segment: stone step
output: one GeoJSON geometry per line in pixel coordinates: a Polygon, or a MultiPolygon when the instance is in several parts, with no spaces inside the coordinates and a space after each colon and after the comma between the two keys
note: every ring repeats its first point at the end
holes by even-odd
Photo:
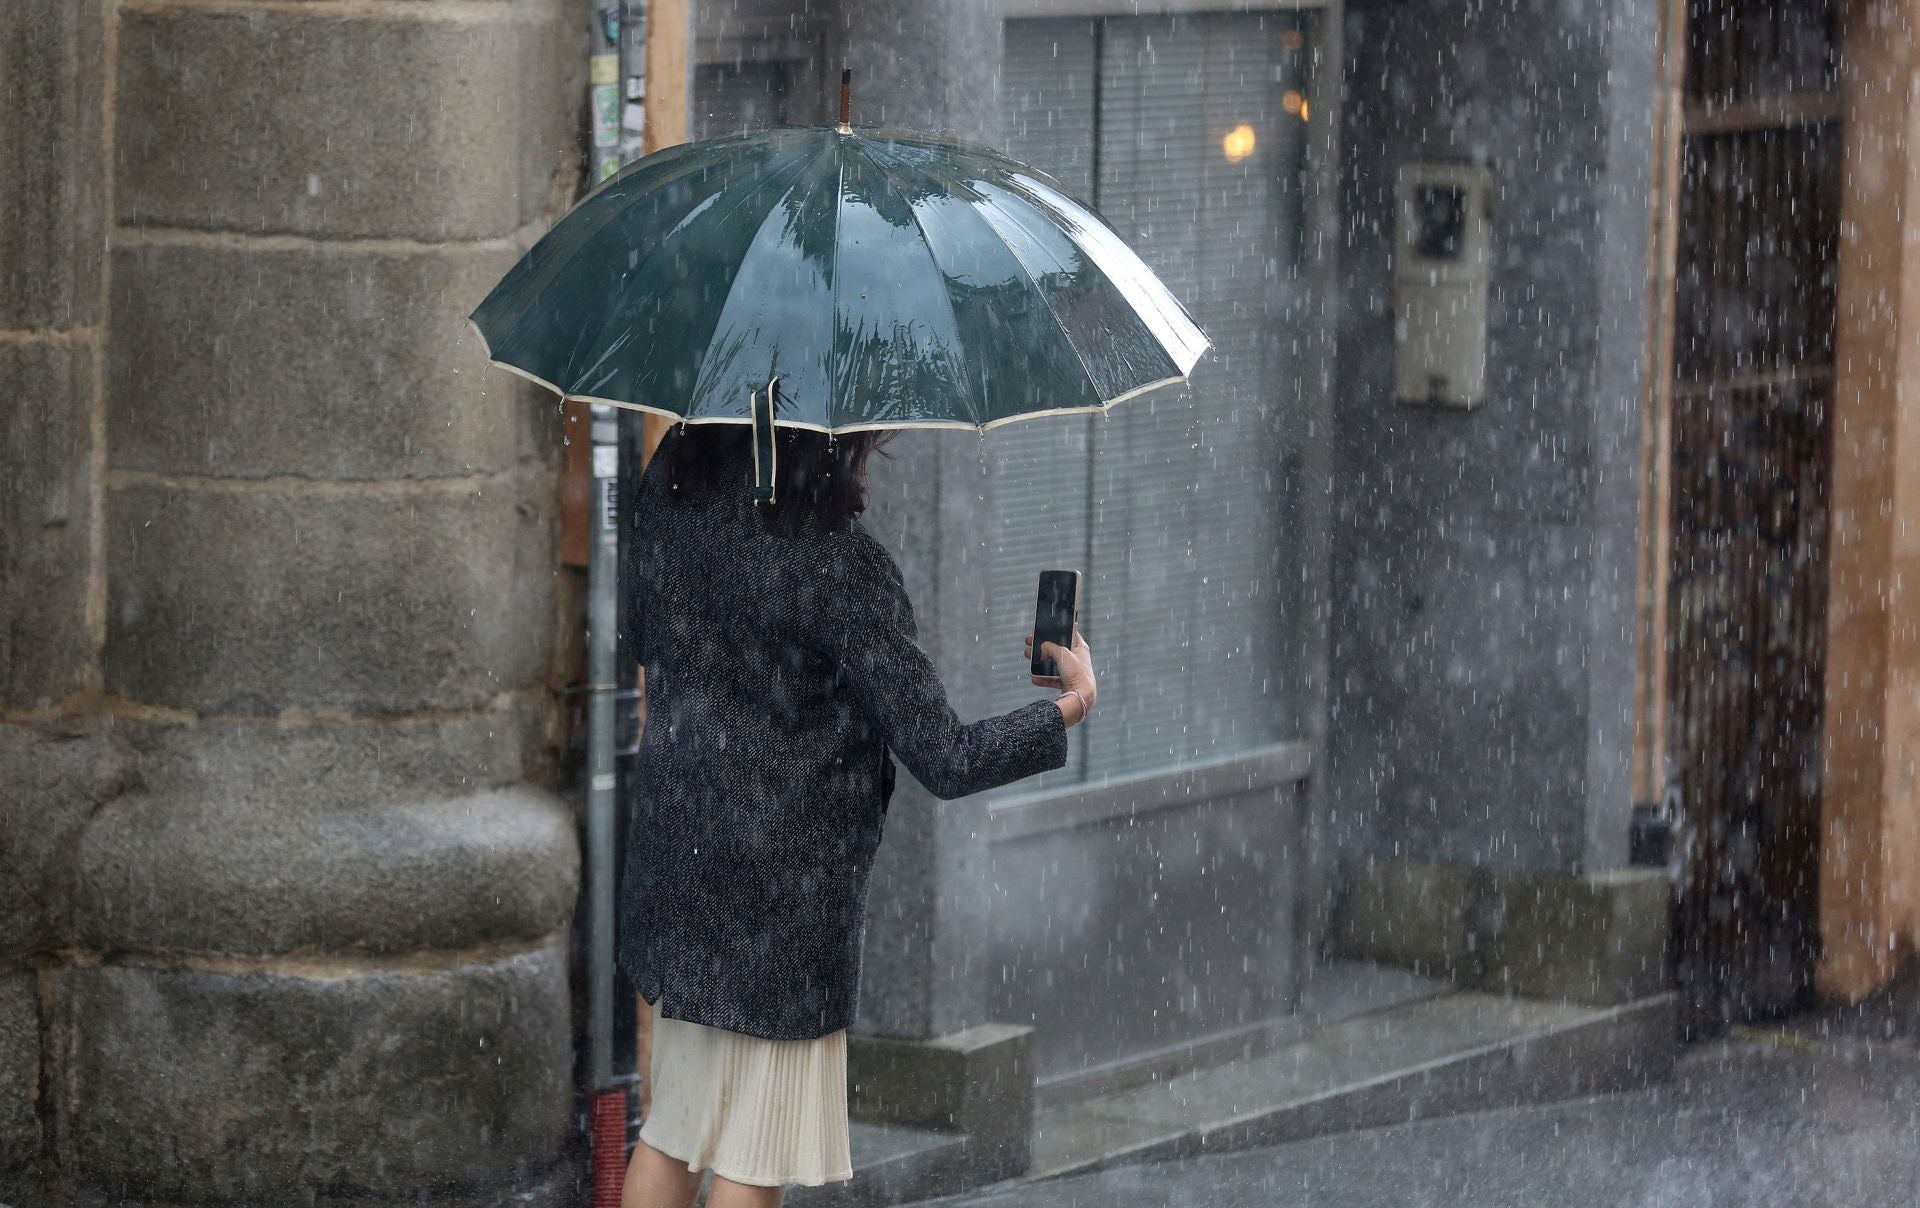
{"type": "Polygon", "coordinates": [[[1128,1163],[1248,1148],[1438,1116],[1636,1088],[1667,1077],[1677,1053],[1674,997],[1667,993],[1606,1009],[1459,991],[1331,1023],[1306,1039],[1250,1058],[1071,1103],[1037,1109],[1030,1180],[1053,1178],[1128,1163]]]}
{"type": "Polygon", "coordinates": [[[1296,1012],[1292,1015],[1189,1040],[1152,1053],[1135,1055],[1121,1062],[1058,1074],[1036,1081],[1036,1108],[1080,1102],[1132,1087],[1161,1081],[1189,1072],[1239,1061],[1297,1042],[1316,1031],[1345,1019],[1452,992],[1449,983],[1398,968],[1366,961],[1337,961],[1316,966],[1302,978],[1296,1012]]]}
{"type": "MultiPolygon", "coordinates": [[[[889,1205],[962,1191],[980,1183],[980,1171],[967,1168],[966,1134],[860,1123],[852,1123],[850,1135],[855,1176],[846,1183],[818,1188],[790,1187],[785,1203],[810,1208],[817,1205],[889,1205]]],[[[1346,1017],[1448,992],[1445,984],[1390,967],[1357,960],[1320,966],[1303,986],[1300,1015],[1292,1023],[1291,1040],[1306,1028],[1318,1028],[1346,1017]]],[[[1219,1065],[1237,1047],[1243,1057],[1253,1050],[1243,1036],[1198,1041],[1119,1068],[1088,1071],[1036,1087],[1036,1100],[1088,1100],[1091,1096],[1172,1076],[1200,1065],[1219,1065]]]]}
{"type": "Polygon", "coordinates": [[[849,1180],[817,1187],[789,1186],[782,1202],[790,1208],[870,1208],[881,1205],[896,1205],[952,1192],[966,1185],[966,1138],[964,1134],[853,1122],[849,1136],[854,1176],[849,1180]]]}

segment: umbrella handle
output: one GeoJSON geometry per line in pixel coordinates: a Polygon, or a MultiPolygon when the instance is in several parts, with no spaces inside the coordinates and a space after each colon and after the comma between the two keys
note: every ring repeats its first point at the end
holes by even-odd
{"type": "Polygon", "coordinates": [[[753,496],[756,502],[773,503],[775,498],[776,443],[775,438],[775,393],[777,386],[777,375],[769,379],[765,390],[766,414],[764,425],[761,418],[760,391],[751,392],[750,399],[755,477],[753,496]]]}

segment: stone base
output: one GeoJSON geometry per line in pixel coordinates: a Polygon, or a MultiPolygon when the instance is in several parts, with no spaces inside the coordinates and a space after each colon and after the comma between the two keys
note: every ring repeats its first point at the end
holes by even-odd
{"type": "Polygon", "coordinates": [[[0,972],[0,1207],[12,1205],[9,1188],[16,1182],[28,1182],[43,1149],[44,1135],[37,1108],[41,1091],[40,1014],[37,998],[37,974],[28,967],[0,972]]]}
{"type": "Polygon", "coordinates": [[[54,1105],[60,1166],[85,1187],[129,1193],[134,1199],[296,1203],[317,1192],[370,1199],[433,1199],[444,1187],[497,1188],[533,1179],[564,1148],[571,1125],[572,1046],[564,935],[513,951],[440,954],[385,966],[281,963],[223,970],[107,964],[62,971],[56,985],[54,1046],[66,1056],[54,1105]]]}
{"type": "Polygon", "coordinates": [[[1032,1028],[991,1022],[934,1040],[919,1041],[852,1035],[849,1039],[850,1116],[865,1123],[964,1132],[968,1139],[967,1175],[970,1186],[1022,1175],[1029,1167],[1034,1098],[1031,1062],[1032,1028]]]}
{"type": "Polygon", "coordinates": [[[1574,876],[1508,873],[1494,875],[1496,899],[1502,913],[1487,948],[1485,987],[1507,993],[1610,1006],[1653,994],[1664,988],[1666,944],[1669,936],[1669,883],[1664,869],[1627,868],[1574,876]]]}
{"type": "Polygon", "coordinates": [[[579,888],[579,848],[571,809],[517,778],[526,718],[505,712],[412,722],[308,724],[90,722],[1,726],[0,869],[0,928],[0,1208],[82,1204],[577,1203],[577,1196],[530,1200],[574,1137],[569,927],[579,888]]]}
{"type": "Polygon", "coordinates": [[[1337,954],[1403,967],[1425,976],[1466,984],[1476,984],[1482,972],[1478,958],[1484,929],[1478,917],[1482,907],[1484,872],[1461,865],[1390,859],[1347,870],[1342,898],[1334,916],[1331,942],[1337,954]]]}
{"type": "Polygon", "coordinates": [[[1669,884],[1664,870],[1633,868],[1581,874],[1519,872],[1413,860],[1384,860],[1350,871],[1331,940],[1337,954],[1409,967],[1469,988],[1602,1006],[1619,1004],[1659,992],[1665,984],[1665,952],[1669,931],[1669,884]]]}

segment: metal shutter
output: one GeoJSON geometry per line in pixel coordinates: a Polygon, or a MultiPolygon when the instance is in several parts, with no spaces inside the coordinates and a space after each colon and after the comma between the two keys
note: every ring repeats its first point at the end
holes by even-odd
{"type": "Polygon", "coordinates": [[[1124,404],[1084,425],[1033,421],[1054,447],[1018,460],[995,458],[996,613],[1019,618],[1012,640],[1025,630],[1038,562],[1031,548],[1085,540],[1087,572],[1082,627],[1099,658],[1103,705],[1085,729],[1086,774],[1098,779],[1259,747],[1289,735],[1283,587],[1294,565],[1285,518],[1291,511],[1288,424],[1305,370],[1297,264],[1307,123],[1282,100],[1289,90],[1304,94],[1303,17],[1290,14],[1205,14],[1083,22],[1009,22],[1006,81],[1011,153],[1050,170],[1085,172],[1097,131],[1099,187],[1091,199],[1189,307],[1215,344],[1185,390],[1169,389],[1124,404]],[[1230,163],[1222,147],[1226,133],[1244,122],[1256,133],[1254,153],[1230,163]],[[1097,60],[1099,120],[1087,124],[1085,97],[1083,60],[1097,60]],[[1090,469],[1090,493],[1071,494],[1072,474],[1090,469]],[[1071,27],[1080,27],[1085,52],[1068,52],[1071,27]],[[1041,123],[1035,105],[1055,115],[1041,123]]]}

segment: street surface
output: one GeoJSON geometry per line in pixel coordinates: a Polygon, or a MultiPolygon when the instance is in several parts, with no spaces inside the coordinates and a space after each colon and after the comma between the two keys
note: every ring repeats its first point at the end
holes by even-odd
{"type": "Polygon", "coordinates": [[[1524,1205],[1551,1208],[1857,1208],[1920,1205],[1920,1000],[1909,984],[1905,996],[1761,1029],[1746,1029],[1686,1052],[1671,1084],[1643,1092],[1442,1119],[1234,1154],[1131,1167],[942,1202],[984,1208],[1153,1208],[1157,1206],[1285,1205],[1291,1208],[1524,1205]]]}

